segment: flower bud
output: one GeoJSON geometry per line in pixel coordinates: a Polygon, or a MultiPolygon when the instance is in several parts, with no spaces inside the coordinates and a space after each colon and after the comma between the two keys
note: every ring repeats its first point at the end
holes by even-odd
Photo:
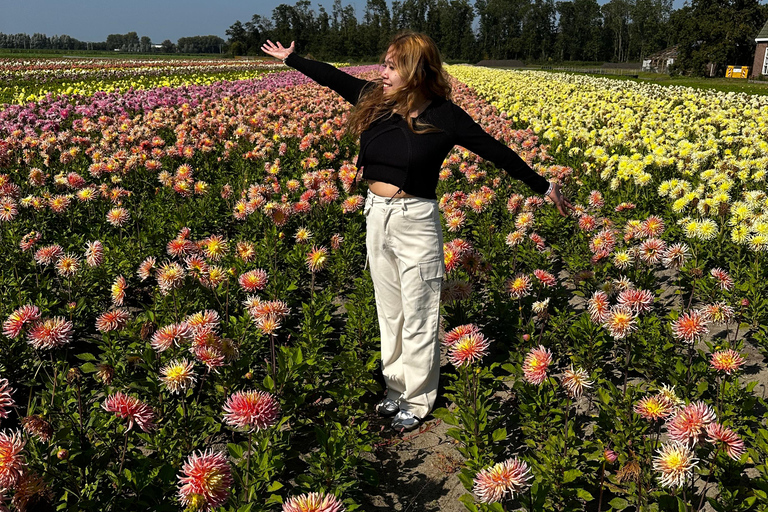
{"type": "Polygon", "coordinates": [[[523,336],[523,340],[525,341],[529,341],[530,339],[530,335],[528,334],[524,334],[523,336]]]}
{"type": "Polygon", "coordinates": [[[740,303],[742,307],[748,307],[750,303],[748,299],[744,298],[743,298],[740,303]]]}
{"type": "Polygon", "coordinates": [[[618,456],[613,450],[606,448],[604,451],[604,457],[607,462],[612,463],[616,461],[618,457],[618,456]]]}
{"type": "Polygon", "coordinates": [[[67,449],[63,448],[58,450],[57,454],[57,458],[60,460],[65,460],[69,458],[69,452],[67,449]]]}

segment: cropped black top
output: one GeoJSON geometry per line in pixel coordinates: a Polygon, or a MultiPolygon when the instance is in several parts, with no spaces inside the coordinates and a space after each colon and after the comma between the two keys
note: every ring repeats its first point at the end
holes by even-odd
{"type": "MultiPolygon", "coordinates": [[[[548,181],[531,169],[514,151],[485,132],[463,109],[444,98],[434,98],[418,118],[441,131],[417,134],[410,130],[405,119],[398,115],[378,120],[361,134],[357,167],[363,169],[363,178],[392,184],[401,188],[404,192],[418,197],[435,199],[439,172],[445,158],[455,145],[460,145],[508,172],[513,177],[522,181],[539,194],[544,194],[549,187],[548,181]]],[[[331,88],[352,104],[356,104],[365,88],[374,83],[350,75],[328,64],[302,58],[294,52],[286,58],[285,63],[311,78],[321,85],[331,88]]]]}

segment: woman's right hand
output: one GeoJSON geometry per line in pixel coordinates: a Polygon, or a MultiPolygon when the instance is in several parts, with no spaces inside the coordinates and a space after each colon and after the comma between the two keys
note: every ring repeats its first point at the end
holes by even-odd
{"type": "Polygon", "coordinates": [[[262,45],[261,50],[267,54],[281,60],[285,59],[288,55],[294,51],[295,47],[295,43],[292,41],[291,45],[287,48],[283,47],[283,46],[279,41],[276,44],[269,40],[267,42],[262,45]]]}

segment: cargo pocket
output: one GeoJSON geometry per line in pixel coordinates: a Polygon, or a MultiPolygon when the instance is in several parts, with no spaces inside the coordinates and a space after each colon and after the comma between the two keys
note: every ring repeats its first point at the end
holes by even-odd
{"type": "Polygon", "coordinates": [[[440,279],[444,276],[444,263],[442,259],[437,259],[419,263],[419,275],[422,281],[426,282],[431,280],[440,279]]]}

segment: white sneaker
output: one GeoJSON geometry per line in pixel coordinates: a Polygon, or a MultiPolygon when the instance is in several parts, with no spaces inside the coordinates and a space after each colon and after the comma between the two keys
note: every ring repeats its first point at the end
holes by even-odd
{"type": "Polygon", "coordinates": [[[422,420],[409,411],[404,410],[400,410],[392,421],[391,427],[399,432],[406,431],[410,431],[416,428],[421,424],[422,420]]]}
{"type": "Polygon", "coordinates": [[[397,413],[400,409],[399,404],[397,401],[387,398],[386,398],[374,406],[376,411],[380,416],[387,417],[391,416],[397,413]]]}

